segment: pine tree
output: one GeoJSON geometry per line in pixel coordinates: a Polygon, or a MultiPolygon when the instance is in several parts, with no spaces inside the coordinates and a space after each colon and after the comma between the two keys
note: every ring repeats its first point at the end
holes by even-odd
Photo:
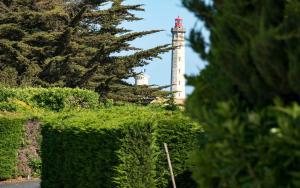
{"type": "MultiPolygon", "coordinates": [[[[292,101],[296,101],[300,102],[300,92],[298,83],[300,72],[299,66],[300,50],[299,46],[300,38],[299,26],[300,16],[299,10],[300,6],[300,2],[296,0],[286,1],[279,1],[265,0],[261,1],[251,0],[242,1],[236,0],[221,1],[215,0],[209,3],[203,0],[183,0],[184,5],[205,23],[205,27],[210,33],[209,45],[206,43],[201,31],[194,30],[191,34],[191,43],[193,47],[201,56],[201,57],[209,62],[208,66],[198,78],[194,78],[193,84],[204,86],[203,88],[211,88],[213,98],[207,99],[213,102],[215,97],[219,100],[227,100],[232,96],[237,95],[253,106],[270,104],[275,97],[280,97],[284,102],[288,103],[292,101]],[[227,87],[217,87],[223,84],[227,87]],[[212,80],[205,79],[212,78],[212,80]]],[[[195,100],[199,99],[205,90],[198,89],[194,95],[195,100]]]]}
{"type": "MultiPolygon", "coordinates": [[[[7,11],[1,14],[0,21],[0,36],[5,40],[2,45],[10,45],[15,51],[11,52],[8,47],[0,49],[1,65],[0,69],[5,72],[7,67],[16,69],[18,77],[18,85],[20,85],[26,80],[28,85],[39,85],[47,87],[51,86],[70,87],[76,87],[92,89],[100,93],[103,100],[109,96],[123,99],[132,94],[123,92],[134,90],[134,86],[123,81],[135,75],[134,68],[146,65],[155,58],[159,58],[160,54],[168,51],[171,49],[169,45],[163,45],[146,50],[142,50],[128,44],[135,39],[160,31],[157,30],[134,32],[121,27],[122,23],[128,21],[137,21],[141,19],[135,16],[132,12],[137,11],[144,11],[141,5],[125,5],[123,0],[104,0],[94,1],[90,0],[80,1],[50,1],[44,0],[38,1],[34,0],[20,1],[10,3],[2,2],[1,7],[7,11]],[[18,34],[17,29],[22,33],[14,37],[4,34],[9,31],[18,34]],[[122,56],[119,54],[127,51],[128,55],[122,56]],[[11,56],[14,56],[19,59],[12,59],[11,56]],[[119,95],[124,97],[117,97],[119,95]]],[[[151,98],[157,93],[158,88],[143,87],[144,93],[151,96],[136,95],[145,98],[151,98]]]]}
{"type": "Polygon", "coordinates": [[[42,70],[47,58],[52,55],[56,43],[60,43],[57,41],[57,37],[62,31],[64,26],[69,18],[62,10],[62,6],[59,6],[59,1],[47,1],[21,0],[9,1],[11,0],[1,0],[0,4],[0,65],[1,75],[5,75],[6,71],[11,73],[6,75],[11,79],[16,78],[16,85],[35,85],[38,80],[38,73],[42,70]]]}

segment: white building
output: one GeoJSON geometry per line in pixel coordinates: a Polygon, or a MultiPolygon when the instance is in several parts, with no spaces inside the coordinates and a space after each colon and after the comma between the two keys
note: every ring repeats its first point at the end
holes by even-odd
{"type": "Polygon", "coordinates": [[[135,85],[149,85],[149,77],[145,72],[145,70],[142,70],[144,71],[136,76],[135,77],[135,85]]]}
{"type": "Polygon", "coordinates": [[[175,19],[175,24],[174,28],[171,29],[172,35],[172,44],[175,48],[172,52],[171,76],[171,92],[175,92],[174,95],[175,101],[178,103],[183,103],[185,99],[185,80],[184,76],[185,72],[185,32],[186,32],[183,25],[183,19],[179,17],[175,19]]]}

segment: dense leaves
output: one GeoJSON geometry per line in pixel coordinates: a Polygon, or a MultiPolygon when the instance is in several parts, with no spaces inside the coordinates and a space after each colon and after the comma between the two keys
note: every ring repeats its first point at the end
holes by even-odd
{"type": "Polygon", "coordinates": [[[260,111],[240,112],[233,104],[227,103],[221,103],[217,109],[202,108],[205,118],[201,119],[204,123],[205,135],[201,148],[193,155],[191,164],[194,177],[200,187],[240,187],[244,188],[253,187],[299,187],[299,176],[300,172],[299,163],[299,153],[300,149],[299,134],[299,105],[294,105],[290,107],[283,107],[279,106],[267,108],[260,111]]]}
{"type": "Polygon", "coordinates": [[[99,95],[92,91],[79,89],[61,88],[47,88],[49,89],[41,88],[18,88],[14,89],[10,88],[1,88],[0,93],[0,108],[4,111],[21,111],[22,109],[26,111],[36,109],[37,111],[41,109],[55,111],[59,111],[75,109],[93,109],[98,106],[98,102],[99,95]]]}
{"type": "Polygon", "coordinates": [[[275,1],[267,0],[259,1],[253,0],[241,1],[235,0],[207,2],[203,0],[183,0],[184,5],[193,12],[205,23],[206,28],[210,34],[209,42],[205,40],[201,31],[193,30],[190,38],[192,47],[200,54],[202,58],[208,61],[208,66],[201,73],[196,82],[192,81],[190,83],[196,87],[194,95],[190,100],[197,98],[201,99],[205,103],[214,103],[215,99],[220,100],[227,100],[231,97],[237,95],[252,106],[260,106],[272,103],[274,97],[279,97],[286,103],[293,101],[300,101],[299,85],[295,83],[299,80],[299,59],[300,49],[298,45],[300,38],[299,26],[300,16],[299,10],[300,6],[299,1],[295,0],[287,1],[275,1]]]}
{"type": "Polygon", "coordinates": [[[300,39],[299,25],[300,17],[300,4],[298,0],[283,1],[261,0],[247,0],[243,1],[235,0],[220,1],[216,0],[211,1],[199,0],[183,0],[184,5],[203,21],[206,29],[211,34],[207,41],[202,31],[195,29],[191,32],[190,41],[192,46],[208,64],[197,76],[190,77],[188,82],[196,88],[188,99],[187,104],[187,111],[201,122],[205,131],[200,147],[191,158],[191,166],[194,178],[197,182],[199,187],[249,188],[256,187],[299,187],[299,153],[300,149],[299,136],[299,110],[300,94],[298,90],[299,70],[299,60],[300,48],[296,45],[300,39]],[[274,101],[279,104],[274,105],[274,101]]]}
{"type": "MultiPolygon", "coordinates": [[[[167,187],[170,177],[165,153],[163,145],[164,142],[168,143],[175,175],[180,175],[186,172],[188,168],[186,161],[188,154],[197,143],[196,136],[202,131],[190,120],[182,116],[181,112],[172,112],[163,110],[159,108],[150,107],[126,106],[108,108],[95,112],[88,111],[63,114],[59,114],[47,120],[47,122],[42,128],[43,141],[42,144],[42,187],[131,187],[167,187]]],[[[177,182],[183,185],[186,180],[180,180],[183,182],[177,182]]]]}
{"type": "Polygon", "coordinates": [[[171,157],[174,171],[180,188],[190,183],[185,177],[189,177],[187,161],[189,152],[198,144],[197,136],[202,133],[199,125],[183,115],[179,110],[169,111],[158,105],[141,106],[118,103],[118,107],[111,104],[101,105],[97,103],[98,95],[94,92],[80,89],[44,88],[8,89],[3,87],[0,93],[1,98],[0,113],[0,145],[2,144],[0,151],[1,165],[0,175],[1,179],[12,178],[18,176],[39,175],[42,169],[42,187],[59,187],[63,184],[64,186],[85,187],[124,187],[169,187],[170,176],[163,143],[167,143],[171,157]],[[39,131],[40,123],[42,128],[42,149],[40,153],[39,147],[41,136],[39,131]],[[40,155],[41,153],[43,160],[41,166],[40,155]]]}
{"type": "Polygon", "coordinates": [[[10,115],[6,114],[0,114],[0,162],[1,160],[0,167],[0,180],[12,178],[17,176],[18,174],[17,168],[18,158],[18,150],[21,146],[23,139],[24,128],[23,125],[25,119],[15,116],[7,117],[10,115]]]}

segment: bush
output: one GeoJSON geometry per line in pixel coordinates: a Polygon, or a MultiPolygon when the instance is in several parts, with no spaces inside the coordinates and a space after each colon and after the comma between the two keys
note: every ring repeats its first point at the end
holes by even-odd
{"type": "Polygon", "coordinates": [[[81,108],[87,108],[92,109],[98,106],[98,98],[99,98],[98,94],[92,91],[79,89],[63,88],[15,88],[17,89],[11,88],[1,88],[0,93],[0,102],[11,102],[11,101],[15,102],[17,101],[25,103],[27,105],[38,108],[43,108],[49,110],[55,111],[59,111],[68,109],[81,108]]]}
{"type": "Polygon", "coordinates": [[[205,135],[202,146],[192,157],[193,175],[200,187],[239,187],[243,188],[254,187],[300,187],[300,160],[299,156],[300,148],[300,129],[299,125],[300,121],[300,108],[298,104],[291,107],[281,107],[277,106],[269,107],[259,111],[242,112],[229,103],[221,103],[217,109],[203,109],[202,121],[204,122],[205,135]]]}
{"type": "Polygon", "coordinates": [[[22,143],[23,139],[23,135],[24,131],[23,124],[25,120],[16,116],[9,116],[9,114],[1,115],[0,113],[0,180],[7,179],[14,177],[17,175],[18,150],[22,143]]]}
{"type": "Polygon", "coordinates": [[[178,112],[168,112],[157,108],[129,106],[128,105],[101,110],[98,112],[84,112],[73,114],[69,113],[50,118],[45,124],[42,129],[43,140],[42,143],[42,187],[137,187],[141,188],[160,187],[166,187],[169,179],[168,168],[165,153],[163,149],[163,142],[168,143],[175,173],[175,175],[180,174],[187,170],[186,158],[188,153],[196,143],[195,138],[195,134],[200,131],[196,127],[189,119],[185,118],[178,112]]]}
{"type": "Polygon", "coordinates": [[[17,111],[17,109],[16,105],[13,104],[9,102],[0,102],[0,111],[13,112],[17,111]]]}

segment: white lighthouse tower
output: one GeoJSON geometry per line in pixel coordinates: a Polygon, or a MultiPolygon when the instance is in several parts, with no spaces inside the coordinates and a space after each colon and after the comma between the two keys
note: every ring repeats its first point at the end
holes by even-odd
{"type": "Polygon", "coordinates": [[[178,103],[183,103],[185,99],[185,80],[184,76],[185,72],[185,32],[186,32],[183,26],[183,19],[179,17],[175,19],[175,24],[174,28],[171,29],[172,35],[172,44],[175,49],[173,49],[172,54],[171,76],[171,92],[175,92],[174,94],[175,102],[178,103]]]}
{"type": "Polygon", "coordinates": [[[138,86],[145,85],[149,85],[149,77],[146,73],[146,72],[145,68],[141,73],[135,76],[135,85],[138,86]]]}

